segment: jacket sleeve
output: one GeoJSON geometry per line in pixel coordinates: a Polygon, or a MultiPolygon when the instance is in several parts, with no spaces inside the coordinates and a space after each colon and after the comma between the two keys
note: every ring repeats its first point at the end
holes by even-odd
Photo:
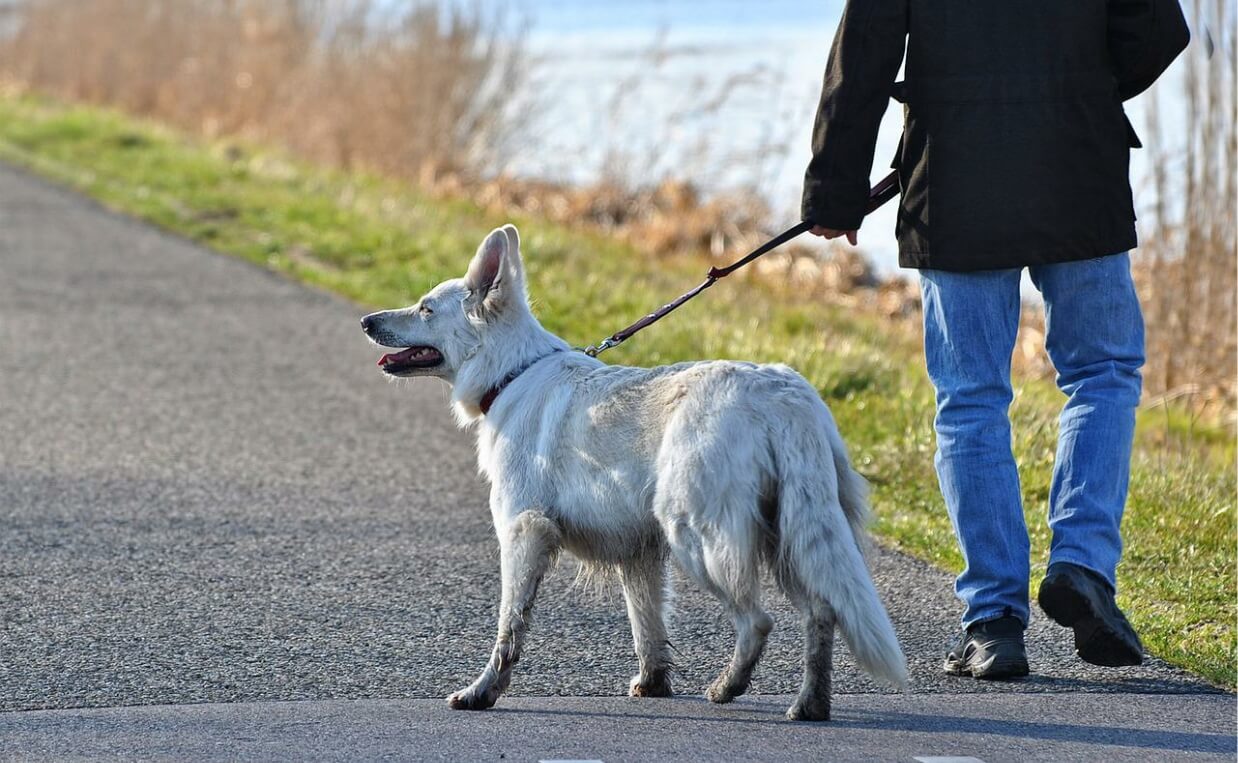
{"type": "Polygon", "coordinates": [[[819,225],[840,230],[859,229],[867,208],[870,175],[880,121],[887,107],[893,85],[903,58],[907,32],[907,0],[847,0],[830,52],[812,137],[812,158],[805,175],[801,218],[819,225]]]}
{"type": "Polygon", "coordinates": [[[1109,54],[1117,80],[1121,99],[1127,100],[1143,92],[1154,82],[1186,47],[1190,39],[1189,28],[1178,0],[1107,0],[1107,33],[1109,54]]]}

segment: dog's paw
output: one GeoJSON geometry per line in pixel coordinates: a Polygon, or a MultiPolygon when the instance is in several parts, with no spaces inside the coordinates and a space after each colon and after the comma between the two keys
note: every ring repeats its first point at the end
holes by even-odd
{"type": "Polygon", "coordinates": [[[629,694],[633,697],[672,697],[673,693],[669,679],[663,674],[643,681],[640,675],[634,676],[630,684],[629,694]]]}
{"type": "Polygon", "coordinates": [[[714,703],[721,704],[729,703],[746,692],[749,686],[749,681],[747,677],[742,675],[738,676],[728,667],[716,678],[706,690],[705,695],[708,700],[714,703]]]}
{"type": "Polygon", "coordinates": [[[452,709],[459,710],[485,710],[491,708],[497,701],[499,694],[498,689],[479,690],[473,686],[457,692],[448,697],[447,702],[452,709]]]}
{"type": "Polygon", "coordinates": [[[828,700],[822,701],[807,701],[800,698],[786,711],[786,717],[793,721],[830,721],[830,704],[828,700]]]}
{"type": "Polygon", "coordinates": [[[725,704],[731,702],[742,693],[742,689],[737,691],[727,679],[720,677],[713,682],[705,691],[705,697],[711,702],[718,704],[725,704]]]}

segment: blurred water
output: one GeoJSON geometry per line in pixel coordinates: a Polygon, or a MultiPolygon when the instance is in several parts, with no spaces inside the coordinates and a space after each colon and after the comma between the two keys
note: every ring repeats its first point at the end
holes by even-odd
{"type": "MultiPolygon", "coordinates": [[[[536,57],[539,146],[509,162],[511,171],[569,181],[590,181],[613,169],[634,180],[656,179],[668,174],[692,180],[707,193],[739,187],[754,188],[772,204],[780,223],[798,219],[800,186],[809,155],[810,130],[826,58],[842,2],[807,3],[778,0],[757,3],[734,0],[615,0],[605,3],[564,0],[525,0],[514,7],[530,21],[530,45],[536,57]]],[[[886,268],[894,265],[892,206],[868,221],[861,237],[866,250],[886,268]]],[[[878,150],[878,167],[884,167],[896,146],[899,116],[891,109],[878,150]]]]}
{"type": "MultiPolygon", "coordinates": [[[[494,6],[526,18],[530,25],[530,46],[536,58],[537,146],[509,159],[508,169],[522,174],[571,181],[590,181],[614,167],[630,179],[656,179],[666,173],[694,180],[703,190],[716,192],[740,185],[754,187],[771,202],[781,223],[797,219],[802,172],[808,161],[811,125],[827,54],[842,8],[841,0],[818,2],[715,0],[521,0],[517,4],[488,0],[494,6]],[[706,113],[693,113],[712,101],[716,107],[706,113]]],[[[860,235],[861,246],[883,270],[896,268],[893,203],[869,217],[860,235]]],[[[901,112],[893,102],[881,127],[873,172],[874,181],[885,174],[901,128],[901,112]]],[[[1142,153],[1135,152],[1133,167],[1140,202],[1148,203],[1142,153]]],[[[1128,107],[1137,126],[1143,121],[1138,103],[1128,107]]]]}
{"type": "Polygon", "coordinates": [[[795,148],[796,182],[806,160],[808,135],[825,58],[837,16],[835,4],[815,6],[806,15],[801,4],[776,2],[757,4],[720,0],[670,3],[653,0],[622,0],[604,5],[553,0],[528,0],[535,15],[531,44],[540,59],[538,90],[550,113],[545,137],[564,152],[556,171],[569,177],[592,174],[602,168],[608,153],[645,163],[630,172],[655,175],[672,167],[706,175],[711,184],[726,186],[759,181],[767,192],[779,187],[782,167],[759,169],[772,160],[768,153],[751,156],[758,147],[790,142],[795,148]],[[740,166],[718,167],[705,164],[740,161],[740,166]]]}

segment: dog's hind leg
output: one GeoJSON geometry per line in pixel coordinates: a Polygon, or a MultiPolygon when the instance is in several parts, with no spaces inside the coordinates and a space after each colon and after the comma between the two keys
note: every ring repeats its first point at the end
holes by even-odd
{"type": "Polygon", "coordinates": [[[804,616],[804,676],[799,695],[787,713],[789,720],[829,721],[831,706],[831,683],[835,621],[833,613],[826,606],[826,612],[809,614],[804,616]]]}
{"type": "Polygon", "coordinates": [[[804,630],[804,674],[799,695],[786,714],[790,720],[829,721],[831,705],[831,686],[836,616],[829,604],[806,591],[786,562],[775,567],[777,581],[784,592],[801,613],[804,630]]]}
{"type": "Polygon", "coordinates": [[[673,694],[668,674],[671,664],[664,614],[666,603],[666,564],[663,553],[650,552],[625,563],[619,568],[640,671],[631,681],[629,695],[636,697],[669,697],[673,694]]]}
{"type": "Polygon", "coordinates": [[[829,721],[831,708],[831,687],[836,617],[828,605],[819,604],[803,612],[804,636],[804,673],[800,691],[795,701],[786,714],[790,720],[829,721]]]}
{"type": "Polygon", "coordinates": [[[760,605],[760,577],[755,554],[746,552],[742,544],[722,542],[707,548],[698,531],[681,522],[668,527],[668,536],[672,550],[685,571],[721,601],[732,618],[736,633],[736,643],[732,659],[706,691],[706,697],[714,703],[727,703],[746,692],[752,673],[763,652],[773,621],[760,605]]]}
{"type": "Polygon", "coordinates": [[[523,640],[529,623],[529,618],[539,585],[560,547],[562,534],[554,522],[538,511],[524,511],[515,518],[501,538],[502,601],[500,607],[498,633],[495,646],[488,664],[473,684],[449,697],[448,702],[453,709],[483,710],[493,706],[510,682],[512,669],[519,659],[523,640]]]}
{"type": "Polygon", "coordinates": [[[763,652],[773,621],[759,605],[759,586],[754,580],[750,590],[736,591],[729,601],[724,600],[731,612],[736,634],[736,643],[731,662],[706,690],[706,697],[714,703],[726,703],[743,694],[748,688],[753,671],[763,652]]]}
{"type": "Polygon", "coordinates": [[[763,475],[771,472],[770,453],[762,438],[753,436],[753,428],[763,423],[744,412],[746,404],[734,369],[722,371],[680,405],[668,426],[659,451],[653,509],[673,554],[686,573],[719,599],[733,620],[737,638],[732,659],[706,691],[706,697],[714,703],[727,703],[746,691],[773,624],[760,602],[761,555],[768,544],[768,529],[760,515],[763,475]]]}

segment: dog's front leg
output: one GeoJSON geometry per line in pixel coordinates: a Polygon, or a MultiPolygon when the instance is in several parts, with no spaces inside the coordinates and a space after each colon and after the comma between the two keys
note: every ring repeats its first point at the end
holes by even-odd
{"type": "Polygon", "coordinates": [[[531,510],[520,513],[500,536],[502,591],[497,640],[489,662],[473,684],[447,698],[453,709],[483,710],[493,706],[510,682],[512,669],[520,657],[521,645],[529,623],[529,617],[539,584],[560,548],[561,534],[558,526],[541,512],[531,510]]]}

